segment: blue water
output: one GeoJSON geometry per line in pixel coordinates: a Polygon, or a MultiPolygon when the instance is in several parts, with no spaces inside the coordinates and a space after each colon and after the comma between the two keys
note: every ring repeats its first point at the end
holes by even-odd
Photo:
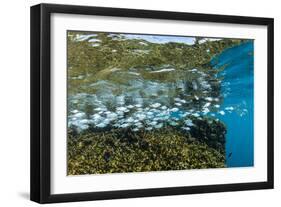
{"type": "Polygon", "coordinates": [[[217,57],[212,60],[212,63],[216,69],[222,66],[226,66],[225,70],[219,73],[219,75],[222,79],[222,86],[221,91],[223,96],[224,96],[221,108],[234,107],[234,111],[225,115],[218,114],[217,117],[226,124],[227,128],[226,147],[227,167],[239,167],[254,166],[254,132],[253,134],[254,126],[254,111],[253,113],[254,105],[253,101],[254,95],[253,63],[254,62],[253,51],[253,43],[252,41],[226,50],[217,57]]]}

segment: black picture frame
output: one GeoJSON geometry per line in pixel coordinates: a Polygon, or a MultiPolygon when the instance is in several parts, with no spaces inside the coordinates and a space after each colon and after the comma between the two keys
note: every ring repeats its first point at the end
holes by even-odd
{"type": "Polygon", "coordinates": [[[203,193],[249,190],[262,189],[269,189],[273,188],[274,178],[274,153],[273,149],[274,113],[273,103],[274,89],[273,67],[274,37],[274,20],[271,18],[219,15],[207,14],[144,10],[81,6],[46,4],[40,4],[31,7],[31,56],[30,60],[31,64],[31,153],[30,196],[30,200],[40,203],[46,203],[113,199],[140,197],[203,193]],[[255,182],[232,184],[226,184],[195,186],[145,189],[79,193],[67,194],[50,194],[51,184],[50,169],[51,171],[50,154],[51,145],[50,140],[51,121],[50,106],[51,96],[50,51],[50,34],[51,30],[50,15],[53,13],[59,13],[124,17],[144,18],[201,22],[209,22],[257,25],[262,25],[267,26],[267,39],[268,43],[267,54],[267,73],[268,77],[267,88],[267,115],[267,125],[268,129],[267,134],[267,181],[263,182],[255,182]]]}

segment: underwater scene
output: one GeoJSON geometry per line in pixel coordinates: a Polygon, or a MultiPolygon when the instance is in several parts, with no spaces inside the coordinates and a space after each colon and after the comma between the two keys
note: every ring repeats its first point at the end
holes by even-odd
{"type": "Polygon", "coordinates": [[[241,167],[249,167],[254,166],[254,48],[254,40],[246,39],[241,39],[142,34],[78,31],[67,31],[67,175],[117,173],[178,170],[241,167]]]}

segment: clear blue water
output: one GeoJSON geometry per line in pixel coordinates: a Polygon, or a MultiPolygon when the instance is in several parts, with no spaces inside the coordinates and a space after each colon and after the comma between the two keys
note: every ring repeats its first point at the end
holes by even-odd
{"type": "Polygon", "coordinates": [[[254,111],[253,113],[254,105],[253,101],[254,93],[253,64],[254,60],[253,53],[253,42],[248,42],[226,50],[211,61],[215,68],[226,65],[226,69],[219,73],[219,75],[222,79],[222,86],[221,91],[224,97],[221,108],[232,107],[236,108],[233,112],[226,115],[215,114],[216,116],[226,124],[227,128],[226,149],[227,163],[227,167],[240,167],[253,166],[254,164],[254,111]]]}

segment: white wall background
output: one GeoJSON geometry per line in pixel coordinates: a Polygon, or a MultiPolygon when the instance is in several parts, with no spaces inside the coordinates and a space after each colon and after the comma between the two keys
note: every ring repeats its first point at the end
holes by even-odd
{"type": "Polygon", "coordinates": [[[91,0],[73,0],[65,1],[61,0],[55,1],[33,0],[27,1],[13,0],[1,1],[1,6],[0,19],[1,23],[0,42],[0,93],[1,97],[0,102],[0,137],[1,141],[0,148],[0,206],[35,206],[39,205],[29,200],[29,106],[29,6],[42,2],[47,3],[78,4],[85,5],[118,7],[144,9],[165,10],[188,12],[225,14],[235,15],[256,16],[271,17],[275,18],[275,130],[275,190],[267,190],[236,192],[204,194],[148,198],[126,199],[121,200],[55,204],[51,206],[120,206],[124,207],[129,206],[207,206],[225,206],[230,207],[235,206],[253,206],[257,205],[264,206],[269,205],[276,206],[276,204],[281,202],[281,182],[280,178],[281,168],[281,156],[280,143],[281,127],[277,125],[281,122],[281,114],[279,106],[281,102],[280,92],[281,88],[281,72],[277,69],[281,68],[280,53],[281,21],[280,5],[277,0],[257,1],[235,0],[230,1],[220,0],[195,0],[191,1],[185,0],[173,0],[169,1],[157,0],[91,0]]]}

